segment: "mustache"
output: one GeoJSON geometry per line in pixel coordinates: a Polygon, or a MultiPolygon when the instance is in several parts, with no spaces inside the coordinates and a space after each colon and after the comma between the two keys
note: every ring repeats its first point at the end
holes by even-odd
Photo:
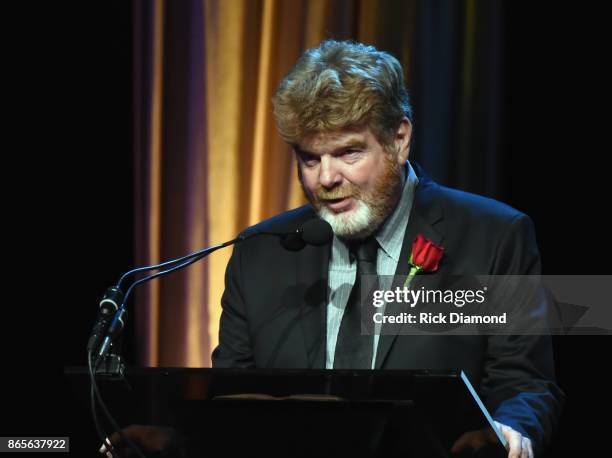
{"type": "Polygon", "coordinates": [[[313,191],[315,196],[318,200],[333,200],[346,198],[351,197],[359,198],[360,194],[359,190],[355,186],[347,185],[347,186],[329,190],[319,187],[313,191]]]}

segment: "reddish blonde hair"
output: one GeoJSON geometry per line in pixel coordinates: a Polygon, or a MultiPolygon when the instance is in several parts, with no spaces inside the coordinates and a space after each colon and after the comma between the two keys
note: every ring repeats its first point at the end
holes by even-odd
{"type": "Polygon", "coordinates": [[[297,145],[305,137],[313,133],[334,131],[355,126],[369,126],[380,143],[386,147],[390,146],[401,120],[406,117],[412,121],[412,113],[400,63],[394,56],[370,46],[354,42],[329,40],[305,52],[281,82],[272,100],[275,119],[280,135],[288,144],[297,145]]]}

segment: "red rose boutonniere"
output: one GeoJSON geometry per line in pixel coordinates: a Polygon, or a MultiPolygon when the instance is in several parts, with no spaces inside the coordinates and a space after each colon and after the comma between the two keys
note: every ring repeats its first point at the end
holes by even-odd
{"type": "Polygon", "coordinates": [[[438,269],[440,260],[444,253],[444,248],[435,244],[429,240],[425,238],[422,234],[418,234],[412,244],[412,250],[409,262],[411,268],[408,276],[404,284],[404,288],[408,288],[414,276],[422,271],[429,272],[434,272],[438,269]]]}

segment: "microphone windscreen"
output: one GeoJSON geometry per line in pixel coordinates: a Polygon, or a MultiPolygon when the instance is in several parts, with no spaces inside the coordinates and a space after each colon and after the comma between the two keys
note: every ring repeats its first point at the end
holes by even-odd
{"type": "Polygon", "coordinates": [[[329,223],[319,218],[315,218],[304,223],[302,227],[302,240],[308,244],[319,246],[329,243],[333,237],[333,231],[329,223]]]}
{"type": "Polygon", "coordinates": [[[302,238],[302,234],[298,232],[292,232],[294,233],[283,234],[280,238],[280,242],[282,246],[286,249],[290,251],[299,251],[305,247],[306,243],[302,238]]]}

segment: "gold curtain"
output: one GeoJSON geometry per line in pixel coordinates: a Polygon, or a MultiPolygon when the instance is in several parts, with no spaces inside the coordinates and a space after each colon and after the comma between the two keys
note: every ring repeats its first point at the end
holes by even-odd
{"type": "MultiPolygon", "coordinates": [[[[137,221],[137,260],[142,263],[153,263],[231,239],[244,228],[304,202],[295,171],[294,157],[275,131],[270,100],[277,85],[302,52],[326,38],[353,39],[380,46],[395,53],[408,66],[414,2],[361,0],[205,0],[178,7],[173,2],[153,1],[136,4],[135,15],[147,14],[148,27],[137,28],[135,39],[137,54],[150,49],[135,75],[136,97],[150,102],[136,105],[136,196],[136,204],[142,215],[137,221]],[[189,88],[183,104],[177,109],[172,88],[181,84],[176,75],[185,73],[189,88]],[[188,46],[187,70],[176,68],[172,55],[182,52],[182,46],[188,46]],[[190,31],[176,44],[169,35],[181,31],[181,20],[190,31]],[[181,130],[186,122],[191,127],[181,130]]],[[[138,336],[141,364],[149,366],[210,366],[210,353],[217,344],[225,268],[232,249],[223,249],[179,273],[147,284],[137,297],[138,336]]]]}

